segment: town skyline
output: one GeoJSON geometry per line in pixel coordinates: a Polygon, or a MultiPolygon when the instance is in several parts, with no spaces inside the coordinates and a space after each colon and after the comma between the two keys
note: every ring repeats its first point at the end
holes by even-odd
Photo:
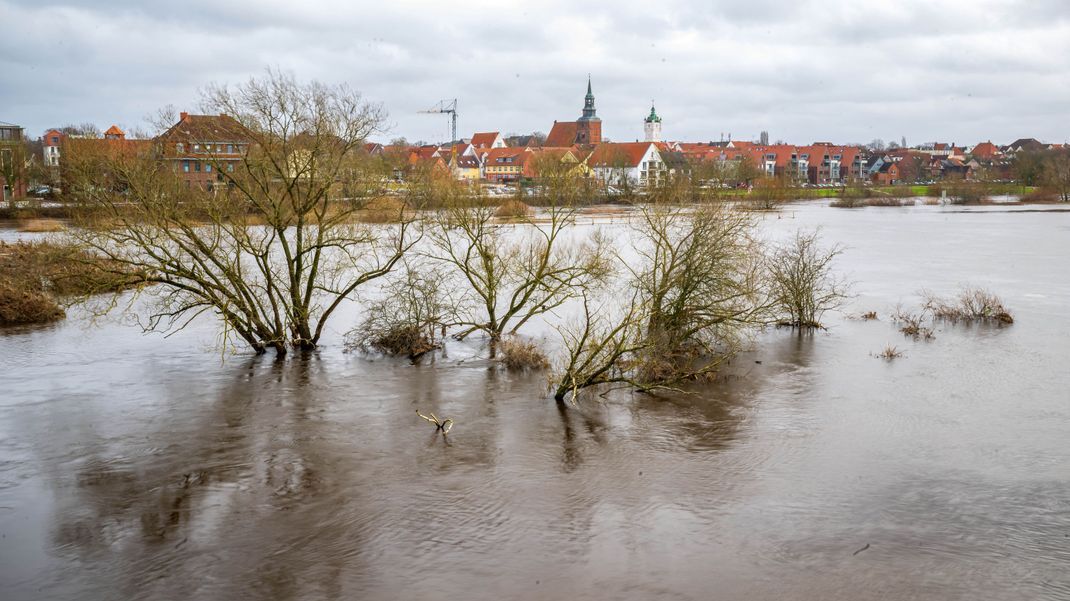
{"type": "Polygon", "coordinates": [[[445,98],[458,98],[459,132],[547,133],[555,121],[577,119],[590,72],[606,138],[623,142],[643,138],[643,121],[654,99],[668,140],[754,140],[767,130],[771,141],[857,143],[906,139],[911,145],[939,141],[970,145],[989,140],[1002,144],[1027,136],[1054,143],[1070,140],[1066,108],[1070,103],[1070,9],[1054,1],[1037,11],[1036,3],[952,2],[934,6],[906,1],[893,7],[820,4],[822,19],[808,16],[817,5],[784,7],[773,1],[707,6],[679,1],[653,12],[646,3],[621,3],[594,19],[571,5],[548,3],[493,14],[493,5],[474,3],[463,19],[442,20],[446,7],[416,3],[357,8],[322,2],[302,12],[284,3],[215,5],[194,0],[179,22],[168,9],[123,2],[97,6],[0,0],[1,20],[27,25],[0,41],[8,84],[0,92],[0,120],[21,124],[32,138],[53,127],[92,121],[102,128],[115,122],[129,131],[146,127],[146,117],[166,105],[196,113],[199,89],[211,83],[240,83],[270,67],[328,83],[346,82],[387,109],[389,132],[372,138],[383,142],[395,137],[439,143],[449,137],[446,117],[417,113],[445,98]],[[29,32],[48,32],[50,44],[35,44],[29,32]]]}

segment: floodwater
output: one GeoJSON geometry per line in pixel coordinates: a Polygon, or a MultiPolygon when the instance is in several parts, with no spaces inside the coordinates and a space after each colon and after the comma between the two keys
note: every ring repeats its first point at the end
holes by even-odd
{"type": "Polygon", "coordinates": [[[878,322],[828,316],[829,331],[811,335],[769,331],[731,365],[731,374],[693,396],[667,399],[625,394],[562,409],[545,396],[543,375],[514,376],[489,366],[474,346],[452,345],[447,356],[422,365],[343,353],[336,331],[317,355],[285,361],[219,353],[211,324],[203,323],[165,340],[120,319],[93,324],[75,310],[64,323],[0,333],[0,596],[6,601],[46,599],[699,599],[1070,599],[1070,267],[1070,213],[1047,207],[918,207],[841,210],[809,202],[763,218],[769,239],[821,225],[826,241],[846,245],[838,267],[856,283],[847,313],[877,310],[878,322]],[[913,342],[898,333],[888,316],[897,303],[915,307],[922,287],[949,294],[961,283],[981,284],[1000,294],[1017,319],[1012,327],[940,326],[933,341],[913,342]],[[416,408],[456,420],[447,440],[415,415],[416,408]],[[891,363],[871,356],[891,343],[906,354],[891,363]]]}

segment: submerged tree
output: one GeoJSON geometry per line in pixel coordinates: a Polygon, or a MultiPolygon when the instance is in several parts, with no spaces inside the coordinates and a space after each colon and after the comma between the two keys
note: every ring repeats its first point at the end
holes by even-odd
{"type": "Polygon", "coordinates": [[[621,258],[631,275],[628,285],[631,291],[627,303],[593,310],[589,299],[584,296],[584,314],[578,326],[561,330],[566,356],[554,378],[554,395],[559,401],[588,387],[616,383],[644,391],[677,387],[684,382],[713,374],[725,361],[743,347],[750,333],[768,322],[769,302],[765,293],[760,250],[752,235],[754,223],[748,213],[723,202],[691,209],[651,206],[644,208],[633,238],[638,256],[621,258]]]}
{"type": "Polygon", "coordinates": [[[309,350],[317,345],[329,318],[358,287],[389,272],[419,237],[411,216],[399,215],[397,225],[370,227],[357,223],[356,216],[363,199],[341,196],[359,194],[381,178],[367,169],[361,144],[384,123],[384,111],[347,87],[297,83],[291,76],[273,73],[240,85],[211,87],[204,93],[204,112],[219,119],[181,121],[150,148],[129,147],[82,160],[74,156],[75,190],[90,219],[76,232],[81,241],[124,268],[141,274],[158,303],[145,328],[167,330],[180,329],[200,313],[215,313],[228,331],[261,353],[270,348],[282,355],[291,347],[309,350]],[[206,186],[188,181],[178,167],[190,159],[215,175],[206,186]],[[216,143],[238,141],[237,148],[216,143]]]}
{"type": "Polygon", "coordinates": [[[780,315],[779,325],[805,329],[823,328],[820,319],[825,312],[839,307],[848,299],[849,283],[832,272],[834,259],[844,251],[841,246],[821,247],[819,231],[807,232],[799,231],[786,243],[775,248],[769,259],[768,265],[773,297],[780,315]]]}
{"type": "Polygon", "coordinates": [[[429,232],[431,247],[429,258],[446,263],[466,291],[454,326],[460,327],[457,337],[463,338],[477,331],[485,333],[495,344],[505,335],[514,334],[533,318],[555,309],[584,290],[599,286],[609,274],[608,248],[604,239],[596,232],[588,236],[574,237],[569,227],[578,209],[573,197],[576,191],[570,176],[562,173],[559,179],[543,179],[543,197],[548,206],[537,215],[529,214],[504,220],[497,216],[498,206],[494,201],[482,196],[457,196],[435,215],[436,222],[429,232]]]}

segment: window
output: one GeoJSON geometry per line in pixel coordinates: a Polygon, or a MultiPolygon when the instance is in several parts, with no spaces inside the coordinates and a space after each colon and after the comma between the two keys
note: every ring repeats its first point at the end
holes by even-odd
{"type": "Polygon", "coordinates": [[[176,146],[176,152],[180,154],[184,153],[185,151],[184,144],[182,143],[177,143],[176,146]]]}
{"type": "Polygon", "coordinates": [[[201,172],[201,164],[199,161],[195,161],[194,163],[195,171],[197,172],[201,172]]]}
{"type": "Polygon", "coordinates": [[[194,144],[193,147],[193,152],[198,153],[196,152],[200,152],[200,145],[198,144],[194,144]]]}
{"type": "Polygon", "coordinates": [[[228,154],[232,154],[234,151],[234,147],[232,144],[228,144],[227,146],[227,150],[226,150],[228,154]]]}
{"type": "Polygon", "coordinates": [[[59,144],[59,138],[55,136],[54,135],[51,139],[51,143],[54,147],[55,146],[59,144]]]}
{"type": "Polygon", "coordinates": [[[228,163],[227,165],[227,169],[226,169],[228,173],[232,173],[233,171],[234,166],[233,163],[228,163]]]}
{"type": "Polygon", "coordinates": [[[187,173],[190,171],[190,161],[184,159],[183,164],[183,171],[187,173]]]}
{"type": "Polygon", "coordinates": [[[205,166],[205,171],[209,173],[213,172],[212,171],[212,165],[211,163],[207,163],[205,166]]]}

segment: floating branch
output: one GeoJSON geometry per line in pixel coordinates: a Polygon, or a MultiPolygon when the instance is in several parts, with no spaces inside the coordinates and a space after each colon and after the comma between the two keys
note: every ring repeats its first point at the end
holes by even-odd
{"type": "Polygon", "coordinates": [[[440,420],[434,413],[430,413],[430,416],[423,415],[417,408],[416,412],[418,416],[427,421],[436,425],[436,431],[442,431],[443,435],[446,435],[451,429],[454,422],[451,418],[447,418],[444,420],[440,420]]]}

